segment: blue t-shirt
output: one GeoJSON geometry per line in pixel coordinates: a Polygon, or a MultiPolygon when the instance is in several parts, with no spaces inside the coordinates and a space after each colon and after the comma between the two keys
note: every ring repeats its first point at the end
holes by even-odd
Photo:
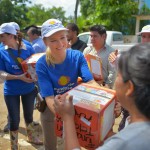
{"type": "MultiPolygon", "coordinates": [[[[28,83],[21,80],[6,80],[4,83],[4,95],[19,95],[26,94],[30,92],[34,89],[34,84],[32,83],[28,83]]],[[[0,50],[0,70],[1,70],[13,75],[18,75],[23,74],[23,72],[18,66],[14,60],[9,54],[7,50],[4,45],[0,50]]],[[[18,52],[18,50],[15,50],[11,48],[11,50],[16,57],[20,59],[18,60],[21,62],[29,57],[33,54],[35,53],[32,47],[27,45],[24,45],[25,48],[23,49],[21,49],[21,53],[19,57],[18,52]]]]}
{"type": "Polygon", "coordinates": [[[32,47],[32,44],[28,41],[26,39],[22,39],[23,43],[26,43],[24,44],[28,45],[32,47]]]}
{"type": "Polygon", "coordinates": [[[0,44],[0,48],[2,48],[4,46],[2,42],[0,44]]]}
{"type": "Polygon", "coordinates": [[[59,64],[55,64],[53,67],[52,65],[48,66],[46,62],[46,57],[45,55],[40,58],[36,64],[36,74],[37,72],[39,87],[40,85],[41,95],[44,97],[51,96],[64,93],[76,86],[77,86],[77,81],[78,77],[81,77],[84,83],[94,79],[93,78],[91,72],[90,72],[86,61],[83,55],[80,51],[76,50],[68,49],[66,51],[66,57],[63,63],[59,64]]]}

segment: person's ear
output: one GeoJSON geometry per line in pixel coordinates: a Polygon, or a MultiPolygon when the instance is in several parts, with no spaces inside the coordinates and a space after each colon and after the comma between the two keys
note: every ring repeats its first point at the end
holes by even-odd
{"type": "Polygon", "coordinates": [[[44,44],[47,45],[45,36],[43,39],[44,44]]]}
{"type": "Polygon", "coordinates": [[[129,80],[127,84],[128,84],[127,87],[126,96],[131,96],[132,95],[134,91],[134,87],[133,82],[129,80]]]}
{"type": "Polygon", "coordinates": [[[102,35],[102,36],[105,41],[107,36],[108,35],[104,34],[102,35]]]}

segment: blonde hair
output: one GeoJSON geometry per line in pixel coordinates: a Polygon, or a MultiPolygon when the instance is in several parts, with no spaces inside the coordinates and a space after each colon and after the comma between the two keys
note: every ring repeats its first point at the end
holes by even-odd
{"type": "Polygon", "coordinates": [[[54,68],[55,65],[54,64],[54,58],[51,54],[51,51],[49,47],[48,47],[46,51],[46,61],[49,67],[51,64],[54,68]]]}

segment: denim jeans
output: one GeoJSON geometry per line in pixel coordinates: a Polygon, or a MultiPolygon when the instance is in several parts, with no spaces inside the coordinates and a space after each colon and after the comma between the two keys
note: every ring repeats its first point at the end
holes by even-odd
{"type": "Polygon", "coordinates": [[[18,130],[20,121],[20,97],[22,101],[22,103],[23,113],[25,121],[25,122],[27,125],[32,122],[33,122],[33,113],[34,105],[34,101],[36,94],[34,89],[33,91],[27,94],[23,95],[5,95],[4,97],[8,111],[9,118],[10,124],[10,131],[14,131],[18,130]]]}

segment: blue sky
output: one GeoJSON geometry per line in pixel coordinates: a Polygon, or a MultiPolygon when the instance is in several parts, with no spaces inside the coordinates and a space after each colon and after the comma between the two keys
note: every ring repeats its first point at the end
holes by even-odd
{"type": "Polygon", "coordinates": [[[150,9],[150,0],[145,0],[145,2],[150,9]]]}

